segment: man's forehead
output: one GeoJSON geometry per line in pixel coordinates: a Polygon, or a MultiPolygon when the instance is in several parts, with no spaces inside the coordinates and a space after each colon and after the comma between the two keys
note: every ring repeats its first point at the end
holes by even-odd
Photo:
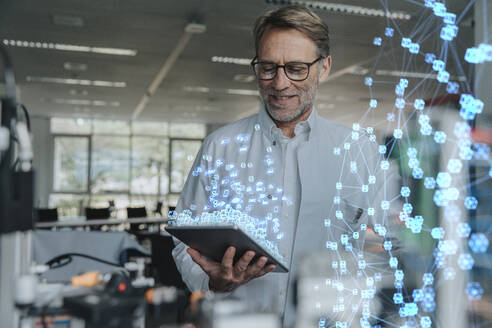
{"type": "Polygon", "coordinates": [[[280,28],[270,27],[265,30],[262,36],[259,43],[258,55],[259,59],[271,60],[275,58],[268,58],[271,57],[278,57],[280,56],[289,61],[304,61],[311,58],[314,55],[316,55],[316,45],[307,35],[296,29],[290,28],[280,28]]]}

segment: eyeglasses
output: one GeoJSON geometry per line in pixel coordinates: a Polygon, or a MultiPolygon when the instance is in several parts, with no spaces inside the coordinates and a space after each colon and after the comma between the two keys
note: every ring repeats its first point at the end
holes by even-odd
{"type": "Polygon", "coordinates": [[[283,68],[285,74],[290,80],[295,81],[303,81],[307,79],[309,75],[309,70],[311,66],[323,58],[325,57],[321,56],[317,58],[317,59],[310,63],[300,62],[289,62],[284,65],[279,65],[275,63],[269,62],[263,62],[257,61],[257,56],[252,60],[251,65],[252,66],[256,76],[260,80],[273,80],[277,76],[278,68],[283,68]]]}

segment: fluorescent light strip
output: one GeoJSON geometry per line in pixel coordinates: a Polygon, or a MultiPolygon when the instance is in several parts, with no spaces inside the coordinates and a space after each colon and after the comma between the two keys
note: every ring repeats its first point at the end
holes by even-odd
{"type": "Polygon", "coordinates": [[[97,100],[75,99],[70,99],[56,98],[52,101],[57,104],[70,105],[90,106],[107,107],[107,106],[112,107],[119,107],[120,103],[116,101],[111,101],[109,102],[101,100],[97,100]]]}
{"type": "Polygon", "coordinates": [[[250,65],[251,61],[251,59],[243,58],[228,57],[218,56],[213,56],[211,59],[212,62],[224,63],[228,63],[240,65],[250,65]]]}
{"type": "MultiPolygon", "coordinates": [[[[399,71],[381,70],[377,70],[375,75],[392,76],[400,77],[421,78],[421,79],[426,78],[437,79],[437,74],[432,74],[421,72],[411,72],[399,71]]],[[[451,79],[456,80],[463,82],[467,80],[465,76],[457,76],[459,77],[453,76],[455,77],[451,77],[451,79]]]]}
{"type": "Polygon", "coordinates": [[[12,40],[4,39],[3,42],[6,46],[12,46],[30,48],[47,49],[65,51],[81,52],[85,52],[103,54],[111,55],[128,56],[134,56],[137,54],[137,50],[117,48],[98,47],[94,47],[79,45],[74,45],[54,43],[43,42],[39,42],[20,40],[12,40]]]}
{"type": "Polygon", "coordinates": [[[237,95],[258,96],[259,96],[259,92],[257,90],[241,89],[226,89],[226,93],[228,94],[237,95]]]}
{"type": "Polygon", "coordinates": [[[126,87],[126,82],[116,82],[106,81],[94,80],[72,79],[63,78],[47,77],[39,77],[27,76],[26,79],[29,82],[53,83],[59,84],[78,85],[90,86],[109,87],[115,87],[122,88],[126,87]]]}
{"type": "Polygon", "coordinates": [[[334,3],[329,3],[317,1],[308,1],[286,0],[266,0],[267,3],[276,4],[294,4],[303,5],[311,8],[325,10],[333,12],[359,16],[386,17],[394,19],[407,20],[411,20],[411,15],[405,12],[401,11],[388,11],[380,9],[369,8],[358,6],[349,5],[334,3]]]}
{"type": "Polygon", "coordinates": [[[210,88],[201,86],[185,86],[182,90],[189,92],[201,93],[205,93],[216,92],[229,94],[234,95],[259,96],[259,92],[257,90],[245,89],[215,89],[211,90],[210,88]]]}

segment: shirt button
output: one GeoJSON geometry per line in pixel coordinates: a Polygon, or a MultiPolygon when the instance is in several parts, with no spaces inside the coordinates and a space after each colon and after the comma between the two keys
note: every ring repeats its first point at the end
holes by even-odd
{"type": "Polygon", "coordinates": [[[272,195],[270,194],[268,194],[267,198],[270,199],[272,199],[272,195]]]}

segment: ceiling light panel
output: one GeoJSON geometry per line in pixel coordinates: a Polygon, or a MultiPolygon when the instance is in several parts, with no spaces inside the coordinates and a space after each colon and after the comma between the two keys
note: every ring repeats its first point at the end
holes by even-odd
{"type": "Polygon", "coordinates": [[[369,8],[358,6],[348,5],[336,3],[329,3],[318,1],[308,1],[286,0],[266,0],[266,3],[271,4],[276,4],[280,5],[289,4],[294,4],[303,5],[307,7],[329,11],[335,13],[340,13],[350,15],[376,17],[389,18],[403,20],[411,20],[411,15],[405,12],[401,11],[386,11],[381,9],[369,8]]]}
{"type": "Polygon", "coordinates": [[[57,104],[70,105],[87,106],[108,107],[119,107],[120,103],[116,101],[91,100],[81,99],[72,99],[56,98],[52,101],[57,104]]]}
{"type": "Polygon", "coordinates": [[[250,65],[251,61],[251,59],[245,58],[228,57],[218,56],[213,56],[211,59],[212,62],[223,63],[227,63],[241,65],[250,65]]]}
{"type": "Polygon", "coordinates": [[[29,48],[33,48],[64,51],[81,52],[103,54],[107,55],[128,56],[137,56],[137,50],[118,48],[98,47],[94,47],[83,45],[75,45],[55,43],[42,42],[36,41],[16,40],[12,40],[4,39],[3,42],[6,46],[11,46],[29,48]]]}
{"type": "Polygon", "coordinates": [[[51,83],[59,84],[76,85],[92,86],[105,87],[115,87],[122,88],[126,87],[126,83],[124,82],[103,81],[99,80],[95,80],[73,79],[62,78],[50,77],[43,77],[27,76],[26,79],[27,82],[51,83]]]}

